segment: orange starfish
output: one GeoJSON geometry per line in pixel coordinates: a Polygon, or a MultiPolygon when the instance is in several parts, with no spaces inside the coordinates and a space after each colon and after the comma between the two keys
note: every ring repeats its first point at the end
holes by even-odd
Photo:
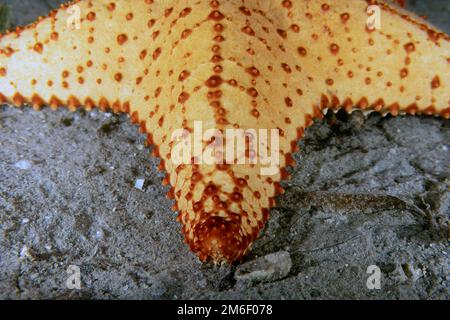
{"type": "MultiPolygon", "coordinates": [[[[65,5],[30,26],[6,33],[0,37],[0,102],[11,102],[17,106],[30,102],[36,110],[47,103],[53,108],[66,104],[72,111],[81,106],[89,110],[98,105],[100,109],[128,113],[142,131],[148,133],[148,142],[155,145],[153,154],[161,158],[160,168],[168,171],[164,183],[172,186],[168,196],[174,198],[187,242],[202,260],[209,258],[216,262],[239,260],[247,252],[267,220],[276,195],[282,192],[279,182],[288,177],[285,167],[294,164],[291,154],[297,151],[297,142],[314,118],[320,118],[324,109],[353,108],[394,114],[417,113],[450,117],[450,38],[414,15],[380,1],[348,0],[225,0],[215,1],[81,0],[65,5]],[[172,160],[175,145],[172,134],[182,127],[187,134],[194,131],[196,121],[201,121],[204,130],[217,128],[221,133],[226,129],[276,129],[279,134],[279,152],[272,145],[268,150],[280,157],[279,170],[270,176],[262,175],[263,163],[231,164],[199,163],[196,157],[188,159],[194,163],[178,163],[172,160]],[[366,22],[374,18],[380,18],[380,29],[373,28],[366,22]],[[372,13],[379,16],[368,16],[367,7],[372,5],[372,13]]],[[[246,157],[254,150],[246,146],[246,157]]]]}

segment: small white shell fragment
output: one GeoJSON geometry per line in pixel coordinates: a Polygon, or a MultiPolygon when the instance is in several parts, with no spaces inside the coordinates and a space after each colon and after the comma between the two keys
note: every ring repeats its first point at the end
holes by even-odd
{"type": "Polygon", "coordinates": [[[140,190],[142,191],[144,187],[145,179],[137,179],[135,183],[135,188],[140,190]]]}
{"type": "Polygon", "coordinates": [[[28,170],[32,167],[32,163],[30,161],[26,160],[22,160],[18,161],[15,165],[16,168],[23,170],[28,170]]]}
{"type": "Polygon", "coordinates": [[[26,245],[24,246],[23,246],[20,252],[20,258],[23,259],[30,258],[32,257],[29,251],[29,249],[26,245]]]}

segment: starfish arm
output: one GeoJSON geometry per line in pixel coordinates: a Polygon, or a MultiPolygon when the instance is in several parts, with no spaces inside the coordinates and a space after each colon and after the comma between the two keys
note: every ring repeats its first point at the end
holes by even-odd
{"type": "Polygon", "coordinates": [[[401,113],[439,115],[448,118],[450,114],[450,37],[414,15],[398,7],[391,7],[380,1],[359,1],[346,0],[329,2],[314,1],[286,2],[285,23],[284,27],[287,34],[287,42],[292,45],[291,54],[298,56],[297,64],[302,67],[302,71],[314,85],[315,91],[312,96],[316,99],[313,103],[322,108],[339,108],[344,106],[348,112],[355,106],[362,109],[389,112],[394,115],[401,113]],[[373,29],[367,22],[374,21],[373,29]],[[379,26],[375,25],[379,18],[379,26]]]}
{"type": "Polygon", "coordinates": [[[54,108],[60,105],[67,105],[71,110],[83,105],[89,109],[95,106],[105,109],[110,108],[116,111],[128,111],[134,85],[139,72],[145,69],[143,61],[139,58],[141,53],[137,45],[139,39],[132,37],[128,32],[138,35],[146,26],[149,20],[158,18],[163,14],[155,10],[151,15],[147,11],[156,7],[148,2],[137,5],[134,1],[76,1],[62,6],[49,15],[26,27],[18,29],[1,36],[0,41],[0,97],[17,105],[27,102],[38,108],[45,104],[49,104],[54,108]]]}
{"type": "MultiPolygon", "coordinates": [[[[297,150],[297,140],[303,136],[304,129],[312,124],[312,118],[321,118],[323,108],[344,108],[349,112],[355,107],[371,111],[389,112],[394,115],[405,112],[439,115],[448,118],[450,97],[447,86],[450,81],[449,38],[417,18],[379,3],[382,16],[382,30],[367,31],[367,1],[340,0],[326,3],[322,1],[256,1],[224,2],[216,10],[226,14],[218,29],[225,40],[220,45],[220,87],[220,98],[212,98],[211,104],[222,116],[217,123],[228,127],[244,129],[278,129],[280,134],[279,143],[279,173],[268,176],[261,174],[261,165],[194,166],[180,169],[181,176],[173,175],[172,179],[185,235],[192,249],[203,259],[210,257],[215,261],[233,261],[245,254],[267,219],[269,210],[275,203],[274,197],[283,191],[278,182],[288,177],[284,168],[295,163],[290,155],[297,150]]],[[[196,119],[202,119],[202,114],[196,114],[196,119]]]]}

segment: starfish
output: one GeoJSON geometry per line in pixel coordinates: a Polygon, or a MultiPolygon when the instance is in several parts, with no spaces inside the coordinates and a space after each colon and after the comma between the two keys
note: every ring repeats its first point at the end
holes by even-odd
{"type": "MultiPolygon", "coordinates": [[[[269,217],[269,211],[275,204],[274,198],[283,191],[279,181],[289,178],[286,167],[296,165],[291,155],[298,150],[297,143],[308,127],[328,109],[376,111],[396,115],[408,113],[450,117],[450,38],[420,18],[396,6],[373,0],[165,0],[79,0],[65,5],[29,26],[8,32],[0,37],[0,102],[9,102],[17,106],[30,103],[37,110],[47,104],[54,109],[65,104],[71,111],[83,107],[127,113],[148,137],[148,144],[154,146],[153,155],[161,159],[159,168],[168,172],[162,183],[172,186],[167,196],[176,201],[173,209],[178,211],[186,241],[202,261],[209,259],[217,263],[239,261],[248,251],[269,217]],[[174,142],[173,133],[179,129],[188,134],[196,130],[196,122],[201,122],[204,130],[275,130],[279,135],[279,149],[267,146],[279,159],[278,170],[270,175],[263,174],[263,163],[201,163],[195,155],[186,164],[173,161],[174,142]],[[367,24],[369,5],[380,9],[381,29],[373,28],[367,24]]],[[[220,143],[211,138],[211,144],[201,143],[201,151],[220,143]]],[[[245,155],[250,160],[253,150],[246,144],[245,155]]]]}

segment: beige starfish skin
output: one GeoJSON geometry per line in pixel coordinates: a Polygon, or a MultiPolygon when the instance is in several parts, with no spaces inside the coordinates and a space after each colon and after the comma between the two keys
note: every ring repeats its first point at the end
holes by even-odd
{"type": "Polygon", "coordinates": [[[278,182],[288,177],[284,169],[271,177],[260,175],[261,165],[208,165],[204,164],[176,165],[171,160],[171,135],[178,128],[194,129],[194,121],[202,121],[204,128],[280,129],[280,168],[295,164],[290,154],[297,151],[297,142],[315,117],[321,117],[323,109],[344,107],[349,112],[355,107],[370,111],[374,110],[395,115],[403,113],[450,116],[450,38],[411,14],[381,2],[360,0],[224,0],[217,1],[193,0],[174,1],[130,0],[81,0],[64,6],[26,28],[7,33],[0,38],[0,101],[14,103],[17,107],[27,102],[35,107],[67,105],[72,111],[82,106],[88,109],[98,106],[102,109],[129,113],[133,122],[140,124],[141,131],[148,133],[148,142],[155,145],[153,154],[161,158],[160,168],[169,173],[163,182],[172,186],[169,197],[174,198],[187,242],[201,260],[211,259],[215,262],[239,260],[248,250],[267,220],[276,195],[283,191],[278,182]],[[381,6],[381,30],[368,31],[366,9],[371,3],[381,6]],[[80,28],[74,31],[68,27],[68,8],[76,4],[81,12],[80,28]]]}

